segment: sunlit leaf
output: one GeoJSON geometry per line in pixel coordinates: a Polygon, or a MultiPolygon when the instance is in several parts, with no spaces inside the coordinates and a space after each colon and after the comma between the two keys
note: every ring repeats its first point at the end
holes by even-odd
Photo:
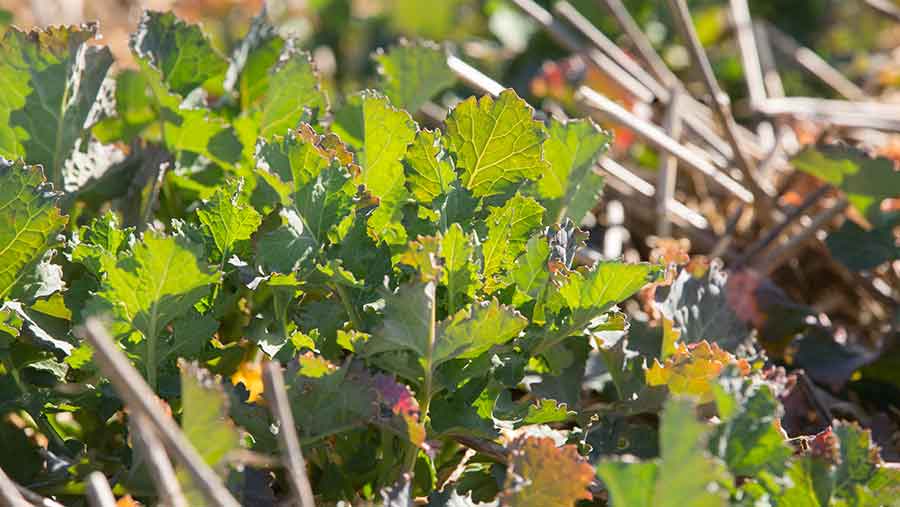
{"type": "Polygon", "coordinates": [[[402,40],[399,45],[392,47],[386,52],[376,53],[374,57],[378,63],[382,81],[381,88],[394,104],[412,112],[418,111],[424,103],[442,90],[452,85],[457,79],[446,63],[447,57],[441,47],[428,42],[410,43],[402,40]]]}
{"type": "Polygon", "coordinates": [[[479,100],[471,97],[455,107],[446,121],[448,142],[456,158],[456,163],[462,172],[460,180],[477,198],[501,193],[524,180],[534,180],[551,169],[543,157],[543,146],[547,133],[541,124],[533,119],[534,110],[511,90],[504,90],[496,100],[486,95],[479,100]]]}
{"type": "Polygon", "coordinates": [[[894,171],[894,162],[886,158],[873,158],[857,148],[839,145],[827,145],[814,148],[809,146],[791,159],[791,163],[800,170],[813,175],[839,188],[845,192],[850,203],[865,215],[869,216],[878,209],[878,204],[884,199],[900,195],[900,172],[894,171]]]}
{"type": "Polygon", "coordinates": [[[55,234],[67,223],[67,218],[61,214],[57,204],[58,196],[46,185],[41,169],[35,166],[28,166],[20,162],[12,163],[0,160],[0,300],[5,299],[24,275],[29,266],[40,260],[45,250],[51,246],[55,240],[55,234]]]}

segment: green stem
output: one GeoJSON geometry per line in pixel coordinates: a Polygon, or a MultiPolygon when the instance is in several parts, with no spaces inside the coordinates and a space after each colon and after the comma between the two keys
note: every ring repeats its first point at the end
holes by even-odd
{"type": "Polygon", "coordinates": [[[352,305],[350,296],[345,287],[336,283],[332,285],[332,286],[343,306],[353,326],[357,331],[361,331],[364,329],[360,318],[356,310],[352,305]]]}
{"type": "Polygon", "coordinates": [[[212,296],[210,302],[210,306],[214,305],[219,292],[224,283],[225,274],[224,273],[225,265],[228,254],[228,249],[222,252],[222,258],[218,270],[222,275],[219,280],[216,284],[213,289],[212,296]]]}
{"type": "MultiPolygon", "coordinates": [[[[430,405],[433,393],[433,357],[436,339],[436,303],[435,294],[436,288],[434,282],[430,286],[431,294],[429,295],[431,299],[429,324],[425,360],[423,387],[419,402],[420,408],[421,420],[424,425],[428,421],[430,405]]],[[[408,473],[413,474],[418,453],[418,447],[413,443],[409,443],[405,469],[408,473]]]]}
{"type": "Polygon", "coordinates": [[[157,338],[155,335],[151,337],[147,337],[145,350],[146,354],[146,371],[147,381],[154,394],[157,390],[157,338]]]}

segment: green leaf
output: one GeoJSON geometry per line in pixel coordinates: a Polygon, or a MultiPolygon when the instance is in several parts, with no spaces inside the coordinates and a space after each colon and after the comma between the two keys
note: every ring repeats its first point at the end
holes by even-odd
{"type": "Polygon", "coordinates": [[[894,171],[894,161],[883,157],[873,158],[859,149],[840,145],[827,145],[814,148],[809,146],[792,158],[791,163],[800,170],[813,175],[839,188],[846,193],[849,202],[867,217],[878,211],[878,205],[884,199],[900,195],[900,172],[894,171]]]}
{"type": "Polygon", "coordinates": [[[328,110],[328,101],[320,83],[309,54],[296,50],[289,42],[279,61],[265,81],[266,86],[256,84],[253,92],[262,95],[258,103],[251,108],[251,114],[256,117],[260,136],[268,140],[274,135],[284,135],[290,129],[295,129],[300,121],[310,121],[328,110]]]}
{"type": "MultiPolygon", "coordinates": [[[[578,224],[585,215],[568,212],[573,203],[581,205],[576,199],[582,200],[582,195],[594,197],[599,193],[600,187],[596,186],[597,178],[585,178],[592,173],[592,168],[600,157],[608,148],[610,138],[609,134],[601,130],[590,120],[574,120],[565,123],[552,119],[548,128],[549,136],[544,145],[544,158],[550,165],[550,170],[545,172],[537,184],[537,191],[547,207],[551,220],[558,221],[565,215],[578,224]]],[[[597,204],[595,199],[591,206],[597,204]]]]}
{"type": "Polygon", "coordinates": [[[832,256],[850,269],[856,271],[863,271],[875,269],[882,264],[900,258],[900,248],[897,244],[893,231],[900,223],[900,211],[878,216],[871,230],[866,230],[850,220],[846,220],[839,229],[829,234],[825,242],[832,256]]]}
{"type": "Polygon", "coordinates": [[[80,142],[87,143],[85,136],[85,124],[113,59],[109,49],[86,45],[96,34],[96,23],[81,26],[57,27],[25,33],[12,26],[4,32],[0,41],[0,83],[5,91],[0,101],[0,156],[12,159],[23,158],[28,164],[41,164],[56,189],[63,189],[73,175],[67,175],[64,165],[80,142]]]}
{"type": "Polygon", "coordinates": [[[408,147],[416,136],[417,126],[407,112],[397,109],[385,98],[373,93],[368,93],[363,96],[364,148],[362,160],[362,181],[375,196],[382,197],[389,195],[398,185],[402,186],[405,181],[401,161],[405,155],[408,147]]]}
{"type": "Polygon", "coordinates": [[[278,192],[285,207],[281,212],[282,226],[262,236],[258,245],[258,258],[266,270],[283,273],[299,270],[305,262],[308,269],[312,266],[305,261],[314,259],[326,245],[329,235],[339,223],[352,213],[355,190],[347,168],[352,162],[351,155],[335,135],[319,136],[305,123],[298,130],[289,132],[285,137],[276,136],[272,141],[260,143],[257,150],[257,172],[278,192]]]}
{"type": "Polygon", "coordinates": [[[406,243],[406,230],[400,222],[402,218],[402,207],[408,196],[405,184],[404,170],[401,161],[405,155],[408,147],[414,140],[418,127],[407,112],[392,107],[387,99],[372,93],[365,93],[362,107],[364,130],[364,139],[361,181],[373,195],[380,200],[378,207],[369,218],[368,226],[369,234],[376,242],[381,240],[393,245],[406,243]]]}
{"type": "Polygon", "coordinates": [[[226,167],[232,167],[241,160],[243,145],[232,127],[222,119],[214,116],[211,111],[198,107],[183,106],[182,97],[172,92],[163,81],[162,73],[148,61],[138,57],[139,71],[123,71],[117,78],[116,102],[115,115],[103,118],[94,125],[92,132],[103,142],[130,142],[137,136],[153,142],[161,143],[171,152],[177,154],[184,151],[202,155],[226,167]]]}
{"type": "Polygon", "coordinates": [[[226,62],[213,48],[197,26],[184,23],[172,14],[145,11],[137,31],[131,38],[131,48],[140,70],[122,72],[117,79],[115,115],[103,118],[93,127],[93,132],[103,142],[119,141],[129,142],[136,136],[163,144],[171,153],[189,152],[201,155],[230,169],[237,165],[245,155],[245,145],[254,141],[240,138],[234,127],[208,110],[197,105],[202,97],[195,93],[188,102],[181,98],[201,85],[212,93],[221,94],[226,62]]]}
{"type": "Polygon", "coordinates": [[[509,391],[504,391],[494,404],[492,418],[511,422],[515,428],[527,425],[558,423],[564,422],[577,415],[575,411],[569,410],[566,403],[560,403],[555,400],[547,399],[531,400],[519,403],[513,403],[510,396],[509,391]]]}
{"type": "Polygon", "coordinates": [[[660,267],[645,263],[630,264],[619,261],[601,261],[588,271],[574,271],[566,278],[566,283],[559,288],[559,293],[569,308],[573,310],[573,320],[580,324],[610,310],[617,304],[630,297],[647,284],[655,280],[661,272],[660,267]]]}
{"type": "Polygon", "coordinates": [[[604,178],[600,175],[592,170],[585,174],[581,183],[568,201],[565,216],[580,224],[584,218],[598,203],[603,188],[604,178]]]}
{"type": "Polygon", "coordinates": [[[576,446],[569,444],[558,447],[552,438],[523,436],[512,443],[504,491],[500,494],[500,506],[505,507],[540,507],[551,506],[571,507],[579,500],[590,500],[592,496],[588,489],[594,475],[590,465],[579,454],[576,446]]]}
{"type": "Polygon", "coordinates": [[[550,258],[550,246],[543,234],[538,234],[531,237],[526,244],[525,252],[515,261],[515,265],[510,271],[510,277],[519,292],[524,301],[539,298],[550,278],[550,274],[547,264],[550,258]]]}
{"type": "Polygon", "coordinates": [[[5,300],[19,280],[24,276],[30,266],[39,261],[45,252],[55,241],[55,234],[67,223],[67,217],[62,215],[57,205],[58,194],[53,193],[45,182],[41,169],[37,166],[28,166],[21,162],[10,163],[0,160],[0,301],[5,300]]]}
{"type": "Polygon", "coordinates": [[[170,322],[187,314],[195,303],[206,295],[211,285],[219,280],[220,274],[207,267],[196,247],[180,237],[165,236],[149,231],[133,246],[131,251],[114,262],[108,262],[103,267],[106,276],[94,300],[96,312],[106,310],[117,322],[120,335],[129,335],[134,331],[140,332],[137,341],[145,340],[145,348],[141,356],[149,383],[155,387],[157,371],[159,367],[158,345],[163,331],[170,322]]]}
{"type": "Polygon", "coordinates": [[[320,250],[321,246],[304,222],[300,215],[294,209],[282,209],[280,213],[282,223],[279,227],[263,235],[257,243],[257,259],[264,271],[271,273],[278,273],[285,274],[311,268],[313,261],[320,250]]]}
{"type": "Polygon", "coordinates": [[[144,11],[136,32],[132,35],[131,46],[137,57],[146,61],[161,72],[162,80],[169,89],[178,94],[183,96],[210,80],[223,79],[227,66],[226,60],[213,48],[198,26],[185,23],[170,12],[144,11]]]}
{"type": "Polygon", "coordinates": [[[392,103],[411,112],[416,112],[430,99],[440,91],[453,85],[457,78],[447,65],[447,58],[444,51],[434,43],[428,42],[410,43],[402,39],[400,44],[393,47],[385,53],[380,51],[374,55],[381,78],[380,88],[390,99],[392,103]]]}
{"type": "Polygon", "coordinates": [[[548,134],[540,122],[533,120],[534,110],[512,90],[504,90],[496,101],[487,95],[478,100],[472,97],[458,104],[450,114],[446,122],[447,134],[451,150],[455,154],[457,167],[462,170],[461,181],[478,198],[502,193],[524,180],[534,180],[551,169],[544,159],[542,145],[548,134]]]}
{"type": "Polygon", "coordinates": [[[283,38],[278,35],[277,30],[269,21],[266,10],[253,17],[247,34],[240,42],[234,50],[232,54],[224,85],[225,90],[229,92],[236,92],[239,96],[241,111],[249,111],[251,106],[256,104],[265,94],[269,86],[270,72],[278,61],[286,42],[283,38]]]}
{"type": "Polygon", "coordinates": [[[488,232],[486,241],[482,247],[482,253],[484,261],[483,274],[485,282],[485,291],[489,293],[500,287],[503,282],[499,276],[502,270],[513,264],[516,258],[525,249],[526,241],[534,229],[540,226],[544,210],[534,199],[517,194],[501,207],[492,207],[486,220],[488,232]]]}
{"type": "Polygon", "coordinates": [[[725,475],[718,462],[705,453],[706,427],[696,420],[695,407],[690,401],[672,398],[666,403],[660,423],[660,458],[650,462],[604,461],[599,464],[597,470],[610,492],[611,506],[616,507],[645,507],[726,506],[726,498],[715,490],[715,481],[725,475]]]}
{"type": "Polygon", "coordinates": [[[422,203],[431,203],[439,196],[450,191],[453,183],[456,179],[456,175],[450,159],[445,152],[441,135],[439,130],[431,131],[424,129],[418,132],[414,141],[407,151],[405,161],[408,188],[413,196],[422,203]]]}
{"type": "Polygon", "coordinates": [[[474,303],[468,308],[460,311],[439,325],[432,359],[434,367],[452,359],[473,359],[490,350],[493,346],[505,343],[519,335],[527,324],[527,320],[513,310],[498,303],[496,299],[489,302],[474,303]]]}
{"type": "Polygon", "coordinates": [[[476,268],[472,259],[474,248],[469,239],[463,231],[462,227],[457,223],[453,223],[443,236],[441,242],[441,255],[444,261],[441,277],[441,283],[447,287],[447,309],[449,314],[455,313],[459,306],[463,305],[469,299],[473,297],[478,286],[478,281],[476,275],[476,268]]]}
{"type": "Polygon", "coordinates": [[[367,355],[395,351],[409,351],[414,354],[426,378],[432,375],[440,364],[453,359],[474,359],[495,345],[504,343],[516,337],[527,324],[526,320],[512,310],[499,304],[496,300],[490,302],[476,303],[438,324],[435,320],[435,286],[433,282],[402,285],[396,294],[385,294],[385,316],[382,328],[375,332],[367,344],[367,355]]]}
{"type": "Polygon", "coordinates": [[[785,444],[783,435],[776,428],[778,403],[769,387],[761,384],[738,405],[737,413],[726,418],[726,422],[717,429],[710,442],[710,451],[719,455],[724,461],[734,476],[754,477],[764,470],[768,470],[779,476],[784,471],[785,465],[793,453],[792,449],[785,444]]]}
{"type": "Polygon", "coordinates": [[[223,259],[233,252],[235,244],[241,241],[248,240],[261,223],[262,217],[253,207],[247,204],[242,192],[240,184],[232,182],[224,188],[218,188],[210,201],[206,202],[203,207],[197,210],[198,219],[212,238],[223,259]]]}
{"type": "Polygon", "coordinates": [[[115,262],[115,258],[126,245],[127,238],[134,232],[133,228],[120,228],[119,219],[111,210],[103,215],[96,218],[87,225],[79,228],[78,235],[73,237],[72,244],[71,260],[82,264],[99,278],[101,277],[102,267],[105,262],[115,262]]]}
{"type": "Polygon", "coordinates": [[[824,507],[829,506],[833,485],[833,479],[830,472],[830,465],[823,460],[814,457],[806,456],[793,462],[787,472],[786,477],[790,480],[790,484],[776,497],[777,505],[787,505],[801,507],[824,507]]]}
{"type": "MultiPolygon", "coordinates": [[[[222,379],[199,367],[198,363],[188,363],[183,361],[179,363],[181,383],[181,403],[182,409],[181,424],[182,430],[190,443],[198,450],[202,459],[209,465],[220,470],[220,475],[225,476],[227,471],[223,461],[229,453],[241,447],[241,434],[228,416],[229,408],[229,400],[222,386],[222,379]]],[[[183,488],[186,498],[191,505],[207,506],[205,498],[198,487],[194,485],[187,470],[179,465],[176,469],[176,474],[183,488]]]]}
{"type": "MultiPolygon", "coordinates": [[[[877,448],[872,441],[870,431],[865,430],[855,423],[842,423],[834,423],[834,432],[840,442],[840,461],[836,468],[835,473],[834,491],[837,496],[851,500],[856,494],[855,485],[865,486],[874,478],[881,461],[877,448]]],[[[894,484],[894,492],[900,492],[900,485],[894,484]]]]}

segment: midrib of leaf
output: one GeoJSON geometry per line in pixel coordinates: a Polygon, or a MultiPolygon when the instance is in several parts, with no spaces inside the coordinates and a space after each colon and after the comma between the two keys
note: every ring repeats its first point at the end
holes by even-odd
{"type": "Polygon", "coordinates": [[[381,145],[376,157],[374,161],[366,163],[367,167],[367,172],[377,165],[381,158],[384,154],[387,146],[390,146],[392,140],[395,134],[393,130],[391,130],[388,137],[385,142],[381,145]]]}
{"type": "MultiPolygon", "coordinates": [[[[474,167],[466,185],[469,189],[477,174],[485,168],[480,167],[483,156],[486,151],[488,146],[493,139],[499,122],[499,118],[508,106],[504,103],[499,113],[494,118],[492,129],[477,158],[475,168],[474,167]]],[[[472,139],[471,141],[474,147],[475,145],[475,133],[474,114],[470,114],[470,130],[472,139]]],[[[479,106],[476,100],[476,110],[479,106]]]]}
{"type": "MultiPolygon", "coordinates": [[[[65,107],[68,100],[70,89],[70,80],[66,79],[63,96],[56,115],[57,121],[55,144],[53,155],[53,169],[52,173],[53,183],[56,189],[62,188],[63,178],[62,171],[59,165],[60,151],[62,147],[62,139],[63,125],[65,118],[65,107]]],[[[79,53],[86,57],[80,50],[79,53]]]]}
{"type": "Polygon", "coordinates": [[[157,386],[157,366],[156,362],[158,333],[157,328],[159,315],[158,308],[158,304],[162,290],[168,275],[175,252],[171,251],[166,263],[155,292],[151,307],[150,331],[152,336],[147,336],[146,361],[146,371],[149,384],[155,393],[157,386]]]}

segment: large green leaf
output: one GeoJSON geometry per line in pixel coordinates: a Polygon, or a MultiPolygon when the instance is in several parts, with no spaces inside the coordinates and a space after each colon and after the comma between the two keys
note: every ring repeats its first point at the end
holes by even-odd
{"type": "Polygon", "coordinates": [[[419,110],[421,106],[439,92],[453,84],[457,79],[446,63],[447,59],[444,51],[438,46],[429,42],[409,43],[402,39],[400,44],[391,48],[386,52],[378,52],[374,57],[378,64],[381,77],[381,89],[390,99],[392,103],[413,113],[419,110]]]}
{"type": "Polygon", "coordinates": [[[462,170],[461,181],[477,198],[501,193],[524,180],[535,180],[550,169],[550,165],[544,160],[542,146],[547,136],[546,131],[541,123],[533,119],[534,110],[512,90],[504,90],[496,100],[486,95],[479,100],[471,97],[456,106],[446,121],[448,139],[458,167],[462,170]]]}
{"type": "Polygon", "coordinates": [[[719,462],[705,452],[707,428],[696,419],[694,404],[686,400],[672,399],[666,403],[660,425],[660,458],[650,462],[602,461],[596,469],[610,492],[610,499],[612,507],[683,507],[687,505],[701,507],[726,505],[726,497],[716,491],[716,480],[727,477],[719,462]]]}
{"type": "Polygon", "coordinates": [[[137,30],[132,36],[131,46],[136,55],[149,63],[161,72],[163,82],[172,91],[183,96],[210,80],[223,79],[227,66],[226,60],[213,48],[198,26],[188,24],[180,20],[171,12],[144,11],[137,30]]]}
{"type": "Polygon", "coordinates": [[[36,166],[28,166],[21,162],[10,163],[0,160],[0,302],[7,297],[30,265],[38,261],[55,240],[55,234],[67,223],[67,217],[61,215],[57,206],[58,194],[54,194],[46,184],[40,168],[36,166]]]}
{"type": "Polygon", "coordinates": [[[263,97],[269,86],[270,72],[278,61],[286,42],[278,33],[276,28],[269,22],[267,12],[263,11],[253,18],[247,34],[240,42],[232,53],[224,85],[226,92],[237,93],[239,97],[240,111],[247,111],[263,97]]]}
{"type": "Polygon", "coordinates": [[[85,44],[96,35],[96,24],[79,26],[61,27],[23,32],[13,26],[4,32],[0,41],[0,84],[4,91],[0,100],[0,156],[12,159],[23,158],[27,163],[43,165],[49,179],[57,189],[62,189],[68,179],[64,172],[64,165],[80,142],[86,145],[89,139],[85,137],[86,121],[113,59],[109,50],[85,44]]]}
{"type": "Polygon", "coordinates": [[[307,125],[303,125],[296,131],[290,131],[286,137],[275,136],[272,141],[261,143],[257,150],[257,171],[278,193],[285,208],[281,211],[282,225],[261,238],[258,250],[261,263],[269,270],[285,273],[298,269],[305,260],[315,257],[327,243],[329,233],[346,217],[352,213],[355,189],[346,166],[351,165],[352,157],[337,137],[332,134],[320,137],[307,125]]]}
{"type": "Polygon", "coordinates": [[[115,115],[103,118],[93,127],[93,133],[103,142],[123,141],[128,143],[136,136],[162,144],[171,152],[176,154],[183,151],[199,154],[230,168],[241,161],[247,140],[241,140],[233,127],[204,107],[199,107],[196,99],[184,104],[183,96],[202,85],[215,91],[220,90],[226,67],[225,61],[213,48],[197,26],[187,24],[175,18],[173,14],[146,11],[131,41],[131,48],[136,58],[139,70],[124,71],[117,76],[115,115]]]}
{"type": "Polygon", "coordinates": [[[590,320],[609,311],[617,304],[630,297],[647,284],[655,280],[661,272],[660,267],[645,263],[630,264],[619,261],[600,261],[592,269],[585,271],[574,271],[570,273],[565,282],[559,289],[559,295],[571,311],[571,322],[568,327],[572,330],[578,330],[587,325],[590,320]]]}
{"type": "Polygon", "coordinates": [[[550,245],[546,238],[543,234],[536,234],[529,239],[526,245],[525,251],[516,261],[515,265],[510,271],[510,278],[514,283],[519,294],[518,298],[525,301],[539,298],[551,276],[547,265],[550,259],[550,245]]]}
{"type": "Polygon", "coordinates": [[[868,216],[877,211],[881,200],[900,195],[900,172],[894,171],[894,161],[883,157],[873,158],[861,150],[847,146],[837,145],[828,145],[815,148],[809,146],[791,159],[791,163],[800,170],[813,175],[843,190],[852,205],[868,216]]]}
{"type": "Polygon", "coordinates": [[[402,216],[402,207],[408,198],[403,167],[401,163],[409,146],[415,138],[417,126],[407,112],[394,108],[386,98],[367,92],[363,97],[362,111],[363,115],[364,135],[361,181],[379,201],[378,207],[369,218],[368,226],[370,236],[377,241],[381,240],[393,245],[406,243],[406,232],[401,222],[402,216]]]}
{"type": "Polygon", "coordinates": [[[146,341],[142,356],[146,374],[151,385],[155,387],[157,370],[159,366],[158,346],[161,335],[166,326],[177,318],[186,315],[195,303],[208,293],[210,286],[219,280],[220,274],[211,269],[202,259],[199,249],[182,238],[163,235],[149,231],[127,254],[106,262],[103,268],[105,275],[101,288],[95,296],[95,311],[107,311],[117,322],[116,329],[120,335],[130,335],[137,341],[146,341]]]}
{"type": "Polygon", "coordinates": [[[490,350],[493,346],[505,343],[519,335],[527,324],[527,320],[513,310],[493,300],[489,302],[474,303],[468,308],[462,310],[440,324],[438,330],[432,358],[434,367],[452,359],[473,359],[490,350]]]}
{"type": "Polygon", "coordinates": [[[569,212],[573,203],[581,205],[576,199],[581,194],[596,197],[600,190],[595,178],[587,179],[588,173],[592,174],[592,167],[609,146],[610,134],[598,129],[591,120],[574,120],[565,123],[552,119],[548,128],[549,136],[544,145],[544,158],[550,163],[550,170],[545,172],[537,184],[538,193],[544,201],[552,220],[557,221],[567,216],[578,224],[584,216],[584,212],[577,216],[582,206],[569,212]]]}
{"type": "Polygon", "coordinates": [[[782,434],[776,427],[778,403],[771,389],[764,384],[754,389],[748,395],[738,394],[717,393],[720,415],[726,422],[718,427],[710,442],[710,451],[720,456],[734,475],[739,476],[755,477],[762,471],[767,470],[779,475],[784,471],[785,465],[793,453],[792,449],[785,444],[782,434]],[[727,396],[733,403],[740,402],[736,407],[736,413],[726,416],[722,406],[721,396],[727,396]]]}
{"type": "Polygon", "coordinates": [[[276,134],[283,135],[290,129],[296,128],[300,121],[310,121],[328,109],[328,100],[321,86],[310,57],[307,53],[293,49],[293,45],[289,44],[278,62],[264,82],[266,86],[255,84],[252,92],[262,95],[258,103],[251,108],[251,114],[255,115],[260,137],[268,139],[276,134]]]}
{"type": "Polygon", "coordinates": [[[484,260],[483,271],[486,292],[492,292],[501,286],[502,280],[498,275],[505,269],[509,267],[524,249],[528,238],[534,229],[540,226],[544,210],[534,199],[517,194],[502,206],[492,208],[486,220],[488,231],[486,240],[482,247],[482,255],[484,260]]]}

